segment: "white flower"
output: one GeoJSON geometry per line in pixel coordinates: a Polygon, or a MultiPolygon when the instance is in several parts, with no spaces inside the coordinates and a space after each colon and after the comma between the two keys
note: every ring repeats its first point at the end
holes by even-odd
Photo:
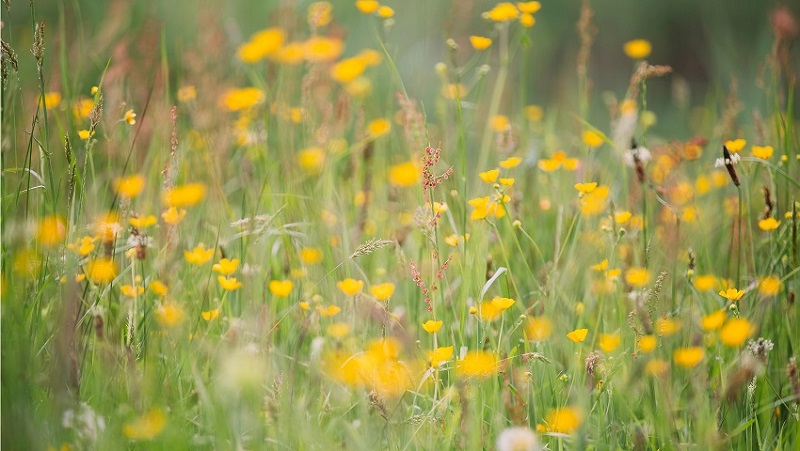
{"type": "Polygon", "coordinates": [[[106,424],[103,417],[96,414],[88,404],[82,402],[77,411],[69,409],[64,412],[62,418],[62,427],[73,430],[79,440],[91,443],[97,442],[98,437],[105,429],[106,424]]]}
{"type": "Polygon", "coordinates": [[[524,427],[511,427],[502,431],[497,438],[496,446],[498,451],[539,451],[543,449],[538,440],[535,434],[531,429],[524,427]]]}
{"type": "Polygon", "coordinates": [[[739,154],[734,153],[736,154],[731,154],[730,159],[721,158],[717,158],[715,162],[715,168],[718,168],[723,167],[729,164],[736,164],[740,161],[740,157],[739,154]]]}
{"type": "Polygon", "coordinates": [[[642,147],[636,147],[625,152],[623,156],[624,163],[629,167],[634,167],[635,163],[634,154],[642,164],[645,164],[652,159],[651,153],[648,148],[642,147]]]}

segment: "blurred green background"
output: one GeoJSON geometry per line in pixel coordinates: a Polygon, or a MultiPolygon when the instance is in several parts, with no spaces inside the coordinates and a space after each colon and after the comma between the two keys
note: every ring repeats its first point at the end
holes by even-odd
{"type": "MultiPolygon", "coordinates": [[[[764,101],[754,86],[771,47],[770,11],[781,3],[772,1],[672,1],[611,0],[591,2],[597,32],[589,67],[595,99],[605,90],[624,91],[632,64],[622,52],[623,43],[636,37],[651,40],[653,47],[650,63],[672,65],[675,76],[653,81],[649,99],[655,111],[669,107],[672,85],[676,79],[686,79],[691,89],[691,104],[702,103],[707,95],[726,90],[733,76],[739,81],[741,97],[747,102],[764,101]]],[[[292,17],[301,26],[309,1],[157,1],[35,1],[37,19],[47,19],[49,33],[56,41],[48,46],[51,51],[60,49],[59,28],[64,23],[70,84],[84,91],[98,78],[108,60],[121,52],[120,45],[127,45],[133,55],[156,52],[149,61],[160,63],[162,45],[166,48],[174,87],[190,49],[213,38],[218,45],[204,50],[217,53],[220,69],[238,71],[240,65],[233,56],[234,49],[253,32],[271,25],[287,26],[286,19],[292,17]]],[[[491,26],[479,16],[498,2],[482,1],[416,1],[388,2],[396,10],[395,22],[388,35],[388,50],[397,56],[398,69],[411,96],[430,104],[439,87],[433,68],[436,62],[448,59],[446,39],[455,36],[465,48],[467,35],[491,31],[491,26]]],[[[518,82],[526,84],[526,103],[546,104],[566,101],[573,105],[576,95],[575,61],[579,43],[576,28],[582,2],[570,1],[544,2],[532,34],[529,67],[530,78],[518,82]]],[[[349,54],[374,45],[378,26],[368,26],[351,1],[335,1],[333,33],[346,36],[349,54]]],[[[27,58],[31,40],[31,20],[28,2],[13,2],[10,11],[4,10],[4,39],[27,58]]],[[[32,64],[22,65],[20,77],[34,76],[32,64]]],[[[58,84],[55,71],[49,71],[51,84],[58,84]]],[[[48,60],[52,66],[60,62],[50,52],[48,60]]],[[[149,58],[138,59],[144,65],[149,58]]]]}

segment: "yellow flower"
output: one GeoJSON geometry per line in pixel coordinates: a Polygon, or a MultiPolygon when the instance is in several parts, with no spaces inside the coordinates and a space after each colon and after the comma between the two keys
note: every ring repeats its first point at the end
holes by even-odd
{"type": "Polygon", "coordinates": [[[428,352],[427,354],[427,358],[433,368],[439,367],[442,363],[446,362],[452,358],[453,354],[453,345],[448,347],[440,347],[428,352]]]}
{"type": "Polygon", "coordinates": [[[543,316],[541,317],[532,317],[527,320],[524,327],[524,333],[526,340],[539,342],[548,339],[552,333],[553,327],[553,322],[548,318],[543,316]]]}
{"type": "Polygon", "coordinates": [[[323,169],[326,156],[324,150],[318,147],[310,147],[300,151],[297,156],[297,163],[306,174],[307,175],[318,175],[323,169]]]}
{"type": "Polygon", "coordinates": [[[127,423],[123,427],[123,434],[128,438],[132,440],[150,440],[160,435],[166,426],[167,421],[166,416],[162,410],[158,409],[152,409],[135,420],[127,423]]]}
{"type": "Polygon", "coordinates": [[[390,18],[394,15],[394,11],[391,7],[383,5],[379,7],[377,12],[378,16],[385,19],[390,18]]]}
{"type": "Polygon", "coordinates": [[[341,339],[347,336],[350,332],[350,326],[346,323],[339,322],[331,324],[327,327],[326,332],[328,335],[336,339],[341,339]]]}
{"type": "Polygon", "coordinates": [[[485,37],[473,35],[469,38],[471,44],[475,50],[483,50],[491,46],[492,42],[492,39],[485,37]]]}
{"type": "Polygon", "coordinates": [[[176,225],[181,222],[187,213],[185,209],[178,210],[176,207],[171,207],[165,211],[161,214],[163,220],[168,224],[172,225],[176,225]]]}
{"type": "Polygon", "coordinates": [[[650,353],[656,348],[657,344],[657,338],[653,335],[645,335],[638,339],[637,343],[640,350],[645,353],[650,353]]]}
{"type": "Polygon", "coordinates": [[[469,91],[465,85],[460,83],[456,84],[451,83],[443,86],[441,90],[442,96],[446,98],[451,100],[460,99],[464,99],[468,95],[469,91]]]}
{"type": "Polygon", "coordinates": [[[365,14],[371,14],[375,13],[378,9],[380,5],[377,0],[356,0],[355,3],[356,8],[361,12],[365,14]]]}
{"type": "Polygon", "coordinates": [[[738,301],[742,298],[745,293],[743,290],[738,290],[735,288],[728,288],[727,290],[721,291],[720,290],[719,295],[727,299],[732,302],[738,301]]]}
{"type": "Polygon", "coordinates": [[[502,186],[513,186],[515,179],[513,178],[499,178],[498,180],[502,186]]]}
{"type": "Polygon", "coordinates": [[[196,87],[192,85],[187,85],[179,88],[177,92],[177,98],[179,102],[184,103],[189,102],[195,99],[197,95],[196,87]]]}
{"type": "Polygon", "coordinates": [[[136,116],[137,116],[133,109],[128,109],[124,114],[124,120],[127,124],[132,126],[136,124],[136,116]]]}
{"type": "Polygon", "coordinates": [[[205,245],[201,244],[190,251],[188,250],[184,250],[184,256],[187,262],[194,265],[202,265],[206,263],[211,260],[214,254],[214,249],[205,249],[205,245]]]}
{"type": "Polygon", "coordinates": [[[335,305],[329,305],[328,307],[324,307],[317,305],[316,309],[322,316],[327,317],[331,317],[341,312],[341,308],[335,305]]]}
{"type": "Polygon", "coordinates": [[[731,347],[738,347],[742,345],[746,339],[750,337],[754,331],[753,327],[747,319],[743,318],[733,318],[726,322],[720,331],[720,341],[725,345],[731,347]]]}
{"type": "Polygon", "coordinates": [[[356,57],[344,59],[337,63],[331,68],[330,73],[331,77],[336,81],[343,84],[349,83],[359,77],[365,70],[368,67],[366,63],[362,58],[356,57]]]}
{"type": "Polygon", "coordinates": [[[220,310],[221,309],[218,308],[207,311],[201,311],[201,315],[204,320],[208,322],[218,318],[220,314],[220,310]]]}
{"type": "Polygon", "coordinates": [[[234,259],[222,258],[220,261],[212,266],[212,270],[219,273],[223,275],[229,275],[234,273],[238,267],[240,260],[238,259],[234,259]]]}
{"type": "Polygon", "coordinates": [[[601,146],[604,142],[604,136],[597,132],[588,130],[583,132],[582,139],[585,144],[591,148],[596,148],[601,146]]]}
{"type": "Polygon", "coordinates": [[[67,248],[72,250],[76,252],[79,256],[85,256],[92,252],[96,247],[94,243],[97,238],[89,236],[83,236],[78,242],[78,244],[73,244],[71,243],[67,245],[67,248]]]}
{"type": "Polygon", "coordinates": [[[491,125],[493,130],[497,132],[503,132],[507,130],[510,126],[510,122],[508,117],[504,115],[495,115],[491,120],[491,125]]]}
{"type": "Polygon", "coordinates": [[[620,346],[621,342],[621,337],[619,333],[614,333],[612,334],[600,334],[599,339],[598,346],[604,351],[608,353],[612,352],[620,346]]]}
{"type": "Polygon", "coordinates": [[[344,43],[339,39],[321,36],[310,37],[305,43],[304,48],[304,55],[306,60],[313,62],[329,62],[338,58],[344,50],[344,43]]]}
{"type": "Polygon", "coordinates": [[[535,18],[532,14],[528,13],[522,13],[519,19],[521,25],[526,28],[529,28],[535,25],[535,18]]]}
{"type": "Polygon", "coordinates": [[[395,288],[394,284],[390,283],[385,283],[381,284],[373,285],[370,289],[370,293],[376,298],[381,301],[385,301],[391,298],[394,292],[395,288]]]}
{"type": "Polygon", "coordinates": [[[713,275],[702,275],[694,278],[693,284],[697,290],[703,292],[708,291],[714,288],[718,283],[717,278],[713,275]]]}
{"type": "Polygon", "coordinates": [[[204,199],[206,192],[206,186],[201,183],[190,183],[188,184],[180,185],[164,192],[162,200],[165,206],[176,207],[176,208],[194,206],[204,199]]]}
{"type": "Polygon", "coordinates": [[[114,261],[106,257],[102,257],[90,260],[87,265],[85,272],[89,280],[96,284],[103,284],[112,282],[118,273],[117,265],[114,261]]]}
{"type": "Polygon", "coordinates": [[[501,2],[496,5],[493,9],[485,13],[485,17],[495,22],[503,22],[512,20],[516,19],[519,15],[519,10],[512,3],[508,2],[501,2]]]}
{"type": "Polygon", "coordinates": [[[154,293],[158,296],[166,296],[169,290],[167,286],[162,282],[158,280],[154,280],[148,284],[148,288],[154,293]]]}
{"type": "Polygon", "coordinates": [[[217,279],[220,285],[223,289],[227,291],[231,291],[238,290],[243,285],[235,277],[229,278],[224,277],[226,276],[219,275],[217,279]]]}
{"type": "Polygon", "coordinates": [[[144,292],[144,287],[140,286],[136,287],[129,285],[124,285],[120,287],[121,291],[124,296],[133,298],[134,297],[141,296],[144,292]]]}
{"type": "Polygon", "coordinates": [[[225,92],[221,99],[222,105],[229,111],[234,112],[252,108],[257,105],[263,102],[265,97],[263,91],[257,88],[251,87],[246,87],[248,88],[231,89],[225,92]]]}
{"type": "Polygon", "coordinates": [[[572,331],[567,334],[567,338],[576,343],[583,342],[586,338],[588,333],[588,329],[577,329],[572,331]]]}
{"type": "Polygon", "coordinates": [[[351,296],[355,295],[361,292],[363,288],[364,282],[360,280],[358,280],[351,278],[347,278],[337,283],[337,287],[346,295],[351,296]]]}
{"type": "Polygon", "coordinates": [[[542,107],[538,105],[529,105],[524,108],[524,114],[526,118],[531,122],[540,122],[543,118],[544,113],[542,107]]]}
{"type": "Polygon", "coordinates": [[[772,146],[752,146],[752,152],[755,157],[766,160],[770,159],[773,154],[774,150],[772,146]]]}
{"type": "Polygon", "coordinates": [[[660,336],[668,336],[673,335],[678,332],[681,328],[681,324],[677,320],[670,318],[659,318],[656,322],[655,326],[656,330],[660,336]]]}
{"type": "Polygon", "coordinates": [[[49,247],[57,245],[63,242],[66,236],[66,225],[64,219],[59,215],[50,215],[41,219],[37,227],[36,239],[39,244],[46,247],[49,247]]]}
{"type": "Polygon", "coordinates": [[[491,352],[478,350],[479,351],[468,351],[462,360],[457,363],[456,372],[460,375],[466,377],[486,378],[496,374],[500,367],[498,357],[491,352]]]}
{"type": "Polygon", "coordinates": [[[400,187],[408,187],[413,186],[419,182],[420,175],[420,171],[414,162],[411,161],[392,166],[389,173],[389,180],[392,185],[400,187]]]}
{"type": "Polygon", "coordinates": [[[49,110],[57,107],[61,104],[62,96],[60,92],[47,92],[44,96],[44,104],[46,109],[49,110]]]}
{"type": "Polygon", "coordinates": [[[739,138],[733,140],[729,140],[725,142],[725,147],[732,153],[736,153],[743,149],[746,145],[746,140],[739,138]]]}
{"type": "Polygon", "coordinates": [[[130,176],[120,178],[116,180],[114,185],[117,193],[122,197],[130,199],[137,197],[144,191],[145,179],[141,174],[135,174],[130,176]]]}
{"type": "Polygon", "coordinates": [[[625,279],[628,284],[634,287],[641,287],[647,285],[651,279],[651,274],[646,268],[634,267],[628,269],[625,274],[625,279]]]}
{"type": "Polygon", "coordinates": [[[173,302],[168,302],[160,305],[155,312],[155,318],[160,325],[167,327],[173,327],[179,325],[183,320],[184,316],[184,312],[181,306],[173,302]]]}
{"type": "Polygon", "coordinates": [[[769,217],[765,219],[759,220],[758,225],[761,230],[770,232],[776,230],[780,226],[781,222],[772,217],[769,217]]]}
{"type": "Polygon", "coordinates": [[[571,434],[576,431],[582,422],[582,417],[581,412],[576,408],[572,407],[556,408],[549,411],[545,418],[545,422],[547,426],[547,431],[565,434],[571,434]]]}
{"type": "Polygon", "coordinates": [[[537,12],[541,9],[541,3],[538,1],[528,1],[526,2],[517,2],[516,6],[522,13],[533,14],[537,12]]]}
{"type": "Polygon", "coordinates": [[[616,213],[614,218],[616,223],[619,224],[623,225],[627,223],[631,218],[633,214],[629,211],[622,211],[616,213]]]}
{"type": "Polygon", "coordinates": [[[627,56],[633,59],[642,59],[647,57],[651,53],[652,47],[650,42],[646,40],[642,39],[637,39],[630,41],[626,42],[624,46],[624,51],[627,56]]]}
{"type": "Polygon", "coordinates": [[[267,56],[274,54],[280,49],[284,42],[285,38],[285,32],[279,28],[270,28],[262,30],[251,36],[250,40],[240,46],[237,52],[239,59],[247,63],[257,62],[267,56]]]}
{"type": "Polygon", "coordinates": [[[390,122],[386,119],[381,118],[370,121],[367,126],[367,132],[370,138],[376,138],[386,134],[390,132],[391,128],[390,122]]]}
{"type": "Polygon", "coordinates": [[[509,308],[514,305],[515,302],[516,301],[510,298],[500,297],[495,297],[490,301],[498,311],[503,311],[509,308]]]}
{"type": "Polygon", "coordinates": [[[129,218],[129,224],[134,227],[138,229],[142,229],[156,224],[158,219],[153,215],[146,216],[136,216],[129,218]]]}
{"type": "Polygon", "coordinates": [[[87,130],[83,129],[85,130],[81,130],[77,133],[80,139],[85,141],[87,140],[94,135],[94,133],[96,132],[87,130]]]}
{"type": "Polygon", "coordinates": [[[279,297],[284,298],[288,297],[293,289],[293,282],[290,280],[272,280],[269,284],[269,291],[275,296],[279,297]]]}
{"type": "Polygon", "coordinates": [[[323,258],[323,253],[320,249],[313,247],[303,247],[299,253],[299,257],[302,263],[309,265],[315,265],[321,262],[323,258]]]}
{"type": "Polygon", "coordinates": [[[497,169],[493,169],[491,170],[479,173],[479,177],[486,183],[492,184],[496,181],[499,175],[499,170],[497,169]]]}
{"type": "Polygon", "coordinates": [[[781,286],[781,280],[777,277],[773,275],[762,278],[759,282],[758,289],[760,294],[770,297],[775,296],[780,292],[781,286]]]}
{"type": "Polygon", "coordinates": [[[727,311],[724,309],[719,309],[705,316],[701,320],[701,327],[706,331],[710,331],[718,329],[721,327],[727,317],[727,311]]]}
{"type": "Polygon", "coordinates": [[[502,313],[502,310],[498,308],[495,304],[490,301],[485,301],[480,304],[478,311],[480,318],[485,321],[492,321],[500,317],[502,313]]]}
{"type": "Polygon", "coordinates": [[[645,366],[645,371],[648,375],[652,376],[657,377],[664,375],[669,369],[669,363],[661,359],[654,359],[647,362],[645,366]]]}
{"type": "Polygon", "coordinates": [[[94,106],[94,103],[92,99],[85,98],[81,98],[76,101],[73,107],[73,113],[77,119],[85,119],[89,117],[94,106]]]}
{"type": "Polygon", "coordinates": [[[598,184],[595,182],[588,182],[584,183],[575,183],[574,188],[581,194],[588,194],[595,190],[598,184]]]}
{"type": "Polygon", "coordinates": [[[427,332],[432,334],[438,332],[441,328],[443,324],[443,321],[428,320],[424,323],[422,323],[422,328],[427,332]]]}
{"type": "Polygon", "coordinates": [[[305,44],[301,42],[291,42],[280,48],[280,49],[272,55],[270,55],[270,58],[279,63],[287,65],[297,65],[303,62],[305,51],[305,44]]]}
{"type": "Polygon", "coordinates": [[[674,362],[678,365],[685,368],[692,368],[699,364],[703,359],[705,355],[703,348],[699,347],[687,347],[685,348],[679,348],[674,351],[673,356],[674,362]]]}
{"type": "Polygon", "coordinates": [[[522,161],[522,159],[518,157],[510,157],[498,163],[499,167],[506,169],[510,169],[518,166],[522,161]]]}

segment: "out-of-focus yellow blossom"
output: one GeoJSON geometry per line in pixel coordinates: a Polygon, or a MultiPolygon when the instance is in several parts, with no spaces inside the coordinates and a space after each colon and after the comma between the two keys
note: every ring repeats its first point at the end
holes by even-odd
{"type": "Polygon", "coordinates": [[[591,130],[587,130],[583,132],[582,137],[583,142],[590,148],[596,148],[601,146],[604,142],[604,136],[597,132],[591,130]]]}
{"type": "Polygon", "coordinates": [[[373,285],[370,289],[370,293],[377,299],[381,301],[386,301],[390,299],[394,293],[395,288],[394,284],[390,283],[385,283],[381,284],[373,285]]]}
{"type": "Polygon", "coordinates": [[[143,192],[145,184],[145,177],[139,174],[132,175],[120,178],[115,181],[114,186],[117,193],[122,197],[132,199],[139,196],[143,192]]]}
{"type": "Polygon", "coordinates": [[[673,356],[674,362],[679,366],[686,368],[692,368],[698,365],[705,357],[705,351],[700,347],[688,347],[684,348],[679,348],[674,351],[673,356]]]}
{"type": "Polygon", "coordinates": [[[204,199],[206,192],[206,186],[201,183],[187,183],[189,184],[180,185],[164,192],[162,199],[165,206],[180,208],[193,206],[199,203],[204,199]]]}
{"type": "Polygon", "coordinates": [[[238,290],[243,285],[234,277],[229,278],[221,275],[216,278],[223,289],[227,291],[231,291],[238,290]]]}
{"type": "Polygon", "coordinates": [[[543,341],[547,339],[551,336],[554,327],[552,321],[547,317],[542,316],[540,317],[532,317],[527,320],[524,327],[524,335],[527,341],[543,341]]]}
{"type": "Polygon", "coordinates": [[[263,102],[265,97],[263,91],[257,88],[251,87],[246,87],[248,88],[231,89],[225,92],[221,99],[222,105],[229,111],[234,112],[252,108],[257,105],[263,102]]]}
{"type": "Polygon", "coordinates": [[[641,59],[645,58],[650,55],[652,50],[652,46],[650,42],[646,40],[642,39],[637,39],[626,42],[624,46],[624,51],[627,56],[632,59],[641,59]]]}
{"type": "Polygon", "coordinates": [[[456,369],[457,374],[464,377],[487,378],[497,373],[500,367],[499,360],[495,354],[487,351],[468,351],[463,359],[457,362],[456,369]]]}
{"type": "Polygon", "coordinates": [[[223,275],[229,275],[234,273],[239,266],[240,260],[235,258],[234,259],[222,258],[220,261],[212,266],[212,270],[219,273],[223,275]]]}
{"type": "Polygon", "coordinates": [[[743,149],[746,145],[746,140],[739,138],[733,140],[729,140],[725,142],[725,147],[732,153],[737,153],[743,149]]]}
{"type": "Polygon", "coordinates": [[[479,50],[484,50],[489,47],[490,47],[492,43],[492,39],[485,37],[473,35],[469,39],[471,44],[474,49],[479,50]]]}
{"type": "Polygon", "coordinates": [[[191,250],[184,250],[184,256],[187,262],[193,265],[202,265],[206,263],[212,259],[215,251],[213,248],[207,250],[204,245],[200,244],[190,251],[191,250]]]}
{"type": "Polygon", "coordinates": [[[337,286],[344,294],[349,296],[353,296],[361,292],[363,288],[364,282],[360,280],[358,280],[351,278],[347,278],[338,282],[337,281],[337,286]]]}
{"type": "Polygon", "coordinates": [[[170,207],[165,211],[161,215],[165,223],[172,225],[177,225],[183,220],[187,213],[186,209],[181,209],[179,210],[175,207],[170,207]]]}
{"type": "Polygon", "coordinates": [[[269,290],[274,296],[284,298],[288,297],[291,293],[293,289],[294,285],[291,280],[271,280],[268,286],[269,290]]]}
{"type": "Polygon", "coordinates": [[[161,434],[165,428],[167,423],[167,419],[165,413],[159,409],[152,409],[138,418],[130,422],[126,423],[123,427],[123,433],[128,439],[141,441],[148,440],[152,440],[161,434]]]}

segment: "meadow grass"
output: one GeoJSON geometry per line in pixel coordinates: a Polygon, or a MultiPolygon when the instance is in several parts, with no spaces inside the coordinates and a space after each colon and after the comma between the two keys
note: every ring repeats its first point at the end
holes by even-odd
{"type": "MultiPolygon", "coordinates": [[[[735,77],[714,80],[700,102],[668,61],[657,61],[652,43],[619,29],[613,87],[599,86],[591,71],[597,34],[615,26],[598,20],[589,0],[568,20],[577,41],[568,96],[536,105],[533,78],[542,76],[538,54],[552,55],[541,23],[565,18],[547,13],[549,3],[466,3],[451,10],[467,27],[453,27],[433,51],[406,46],[404,22],[438,6],[362,2],[275,2],[255,29],[227,22],[209,4],[200,4],[195,42],[176,42],[146,8],[112,2],[103,21],[83,2],[58,2],[54,21],[42,21],[35,2],[6,5],[3,38],[2,186],[2,445],[11,449],[792,449],[800,448],[799,289],[800,154],[795,101],[798,25],[789,7],[770,10],[772,46],[759,55],[759,79],[745,86],[735,77]],[[426,77],[409,76],[405,63],[438,54],[426,77]]],[[[256,20],[231,5],[242,24],[256,20]]]]}

